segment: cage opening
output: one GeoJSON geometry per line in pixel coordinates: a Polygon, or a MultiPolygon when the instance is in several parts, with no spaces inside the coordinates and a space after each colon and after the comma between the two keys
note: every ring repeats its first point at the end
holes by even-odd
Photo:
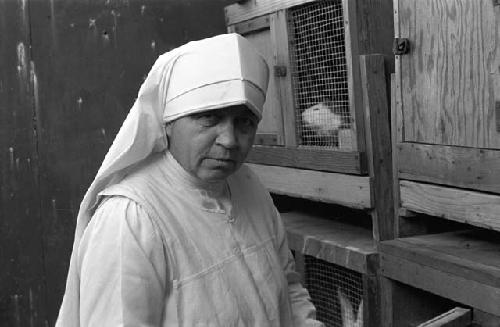
{"type": "Polygon", "coordinates": [[[352,149],[352,120],[349,104],[348,75],[346,57],[344,21],[342,2],[337,0],[333,1],[325,0],[299,6],[291,9],[289,13],[290,42],[293,84],[295,100],[297,140],[299,145],[318,147],[352,149]]]}
{"type": "Polygon", "coordinates": [[[309,292],[312,301],[316,308],[317,319],[322,322],[328,327],[353,327],[362,325],[363,316],[362,309],[363,289],[362,274],[311,256],[305,255],[305,277],[304,275],[305,286],[309,292]]]}

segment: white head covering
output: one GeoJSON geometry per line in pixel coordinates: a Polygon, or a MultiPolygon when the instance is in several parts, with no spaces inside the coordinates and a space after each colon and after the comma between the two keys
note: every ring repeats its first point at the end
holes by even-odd
{"type": "Polygon", "coordinates": [[[151,153],[163,151],[168,147],[164,127],[165,123],[193,113],[236,105],[245,104],[260,120],[262,113],[268,82],[268,67],[264,59],[246,39],[237,34],[225,34],[210,38],[191,42],[162,55],[158,58],[141,87],[137,98],[107,154],[94,180],[84,197],[79,210],[72,253],[65,294],[56,326],[79,326],[79,273],[77,265],[78,248],[83,234],[93,214],[98,193],[107,187],[120,181],[131,168],[148,157],[151,153]]]}

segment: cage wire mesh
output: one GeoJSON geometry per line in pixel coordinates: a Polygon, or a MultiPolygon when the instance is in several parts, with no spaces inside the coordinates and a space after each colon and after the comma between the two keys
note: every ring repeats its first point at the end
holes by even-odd
{"type": "Polygon", "coordinates": [[[333,148],[352,149],[352,144],[350,140],[352,136],[349,102],[343,9],[341,0],[330,1],[324,0],[292,8],[289,13],[290,45],[290,50],[292,70],[292,78],[295,98],[296,122],[296,129],[299,145],[333,148]]]}
{"type": "Polygon", "coordinates": [[[309,292],[311,299],[317,310],[317,319],[325,324],[326,327],[351,327],[362,326],[362,311],[363,286],[361,273],[354,271],[345,268],[311,256],[305,255],[305,286],[309,292]],[[344,318],[341,312],[344,311],[344,318]]]}

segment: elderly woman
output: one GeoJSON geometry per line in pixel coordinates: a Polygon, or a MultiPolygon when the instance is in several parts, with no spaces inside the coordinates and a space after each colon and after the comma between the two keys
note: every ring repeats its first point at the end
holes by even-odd
{"type": "Polygon", "coordinates": [[[242,164],[251,147],[262,112],[268,80],[268,68],[264,60],[242,36],[229,34],[189,43],[159,57],[141,88],[137,99],[104,160],[80,207],[65,295],[56,326],[323,326],[315,318],[315,310],[294,269],[294,261],[288,248],[283,225],[268,193],[249,169],[242,164]]]}

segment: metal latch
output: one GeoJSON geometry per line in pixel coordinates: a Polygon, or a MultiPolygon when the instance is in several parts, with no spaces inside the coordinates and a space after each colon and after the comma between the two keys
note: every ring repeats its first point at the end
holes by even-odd
{"type": "Polygon", "coordinates": [[[393,51],[394,55],[401,55],[409,53],[410,49],[410,44],[409,39],[405,38],[395,38],[393,44],[393,51]]]}
{"type": "Polygon", "coordinates": [[[275,67],[274,65],[274,75],[277,77],[286,77],[287,75],[287,67],[285,66],[276,65],[275,67]]]}
{"type": "Polygon", "coordinates": [[[500,6],[500,0],[492,0],[493,4],[493,6],[500,6]]]}

